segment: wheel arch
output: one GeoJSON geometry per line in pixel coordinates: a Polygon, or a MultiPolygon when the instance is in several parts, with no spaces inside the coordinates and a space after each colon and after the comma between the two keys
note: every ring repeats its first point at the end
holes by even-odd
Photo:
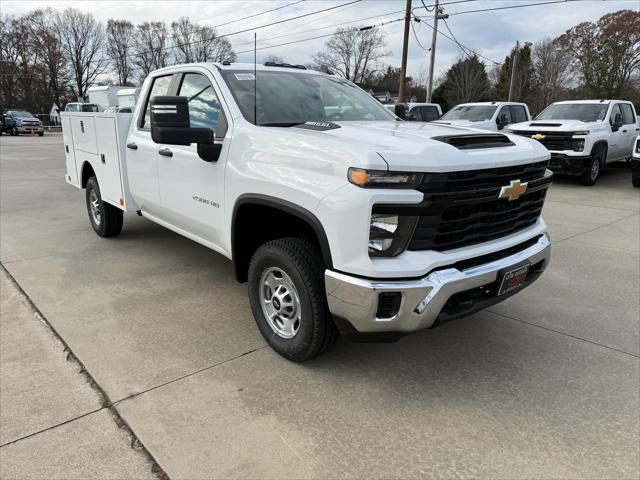
{"type": "Polygon", "coordinates": [[[96,176],[95,171],[93,167],[89,161],[84,161],[81,170],[81,186],[82,188],[86,188],[88,180],[93,176],[96,176]]]}
{"type": "Polygon", "coordinates": [[[608,150],[608,144],[607,140],[603,139],[602,139],[595,141],[592,147],[592,155],[598,149],[603,149],[604,151],[604,155],[602,159],[603,162],[606,162],[608,150]]]}
{"type": "Polygon", "coordinates": [[[294,203],[278,198],[260,194],[244,194],[239,197],[234,205],[231,224],[231,251],[237,280],[244,283],[247,279],[248,267],[252,255],[260,244],[284,236],[296,235],[296,228],[300,230],[298,236],[311,236],[316,241],[320,249],[324,263],[327,268],[332,268],[332,261],[330,248],[327,236],[323,226],[319,219],[310,211],[294,203]],[[260,231],[260,227],[265,226],[259,222],[268,222],[270,215],[283,216],[291,222],[284,231],[260,231]],[[244,216],[253,213],[250,217],[254,220],[249,227],[244,216]],[[251,236],[249,241],[241,235],[246,233],[257,234],[251,236]],[[260,213],[259,218],[256,224],[256,213],[260,213]]]}

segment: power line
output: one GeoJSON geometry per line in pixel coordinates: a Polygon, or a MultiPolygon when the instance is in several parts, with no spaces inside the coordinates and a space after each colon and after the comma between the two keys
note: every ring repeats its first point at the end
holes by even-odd
{"type": "Polygon", "coordinates": [[[574,2],[581,1],[586,1],[584,0],[554,0],[552,1],[541,2],[535,3],[525,4],[521,4],[499,7],[471,10],[464,11],[451,13],[449,15],[451,16],[463,14],[480,12],[501,10],[508,9],[521,8],[533,6],[546,5],[553,4],[574,2]]]}
{"type": "Polygon", "coordinates": [[[411,27],[413,34],[414,37],[420,48],[425,51],[427,51],[430,49],[425,48],[421,43],[419,39],[415,30],[414,24],[413,23],[415,22],[411,22],[411,27]]]}
{"type": "MultiPolygon", "coordinates": [[[[455,4],[472,2],[478,0],[455,0],[445,3],[440,3],[439,6],[442,7],[447,5],[451,5],[455,4]]],[[[429,5],[425,5],[423,1],[423,6],[418,6],[413,8],[412,11],[418,9],[424,9],[429,12],[433,12],[434,8],[435,8],[435,4],[429,5]]]]}

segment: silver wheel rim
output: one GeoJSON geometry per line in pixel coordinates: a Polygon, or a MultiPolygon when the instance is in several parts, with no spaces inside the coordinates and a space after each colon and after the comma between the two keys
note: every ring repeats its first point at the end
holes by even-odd
{"type": "Polygon", "coordinates": [[[597,178],[599,171],[600,166],[599,161],[597,158],[592,164],[591,169],[591,176],[592,180],[595,180],[597,178]]]}
{"type": "Polygon", "coordinates": [[[286,339],[291,339],[298,333],[301,322],[301,307],[298,294],[293,282],[287,274],[279,268],[275,267],[270,267],[263,271],[260,280],[260,288],[259,297],[262,310],[266,320],[273,331],[279,336],[286,339]]]}
{"type": "Polygon", "coordinates": [[[91,189],[89,196],[89,203],[91,216],[96,226],[99,226],[101,222],[101,216],[99,200],[96,193],[94,189],[91,189]]]}

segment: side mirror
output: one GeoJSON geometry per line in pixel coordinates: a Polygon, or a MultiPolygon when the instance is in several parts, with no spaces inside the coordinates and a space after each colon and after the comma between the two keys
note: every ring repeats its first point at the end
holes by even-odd
{"type": "Polygon", "coordinates": [[[503,129],[506,124],[507,126],[508,122],[508,117],[506,114],[502,114],[496,119],[496,123],[498,127],[498,129],[503,129]]]}
{"type": "Polygon", "coordinates": [[[396,104],[394,108],[394,111],[395,115],[404,120],[406,120],[406,106],[403,104],[396,104]]]}
{"type": "Polygon", "coordinates": [[[623,115],[621,113],[617,113],[614,118],[614,121],[612,125],[612,131],[617,131],[624,123],[623,119],[623,115]]]}
{"type": "Polygon", "coordinates": [[[193,143],[200,144],[213,144],[214,132],[208,128],[190,128],[190,124],[188,102],[188,98],[179,96],[156,96],[151,98],[150,103],[150,113],[151,133],[152,139],[155,143],[173,145],[189,145],[193,143]]]}

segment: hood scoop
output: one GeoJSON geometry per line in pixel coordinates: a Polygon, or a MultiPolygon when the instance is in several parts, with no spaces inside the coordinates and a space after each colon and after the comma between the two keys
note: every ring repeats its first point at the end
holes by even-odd
{"type": "Polygon", "coordinates": [[[559,127],[563,125],[560,123],[530,123],[530,126],[549,127],[559,127]]]}
{"type": "Polygon", "coordinates": [[[466,135],[443,136],[433,137],[433,140],[439,141],[450,145],[461,150],[507,147],[515,145],[507,136],[500,134],[472,134],[466,135]]]}

